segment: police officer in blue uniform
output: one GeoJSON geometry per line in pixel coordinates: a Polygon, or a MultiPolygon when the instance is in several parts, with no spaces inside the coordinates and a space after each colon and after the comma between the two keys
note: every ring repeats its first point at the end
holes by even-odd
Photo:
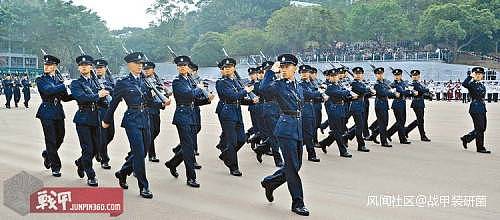
{"type": "MultiPolygon", "coordinates": [[[[315,147],[320,147],[318,137],[318,130],[320,127],[322,120],[322,106],[324,101],[323,97],[318,97],[320,98],[314,98],[313,101],[315,120],[315,125],[316,127],[314,131],[314,143],[315,147]]],[[[322,83],[319,81],[317,73],[318,72],[317,68],[313,67],[312,66],[312,71],[310,74],[310,82],[312,83],[314,92],[315,91],[319,91],[320,88],[322,83]]]]}
{"type": "MultiPolygon", "coordinates": [[[[260,143],[260,139],[261,131],[260,123],[262,115],[261,112],[262,107],[260,102],[256,103],[251,103],[248,107],[248,112],[249,110],[252,126],[247,131],[247,138],[249,139],[246,141],[252,143],[252,146],[255,146],[256,143],[260,143]]],[[[255,86],[253,91],[256,95],[259,84],[259,81],[257,77],[258,69],[253,67],[249,67],[247,71],[248,71],[249,79],[250,80],[249,84],[255,86]]],[[[255,150],[255,147],[251,148],[255,150]]]]}
{"type": "MultiPolygon", "coordinates": [[[[222,130],[225,147],[219,157],[229,169],[232,176],[243,176],[239,169],[237,154],[246,141],[246,137],[243,122],[241,108],[241,104],[245,104],[246,100],[248,94],[253,91],[254,86],[246,85],[243,89],[235,79],[235,71],[236,61],[232,58],[225,58],[219,63],[222,68],[223,77],[216,82],[216,88],[220,100],[216,110],[222,127],[222,130]]],[[[252,101],[256,102],[259,100],[254,100],[252,101]]]]}
{"type": "MultiPolygon", "coordinates": [[[[193,136],[194,148],[194,155],[199,157],[198,146],[198,140],[197,136],[201,130],[201,111],[200,106],[206,105],[211,103],[211,100],[208,95],[208,90],[206,97],[205,96],[195,99],[193,110],[194,108],[193,130],[195,131],[195,135],[193,136]]],[[[196,83],[195,79],[200,79],[198,73],[198,66],[191,61],[188,65],[189,69],[188,70],[188,78],[193,88],[199,87],[196,83]]],[[[196,157],[194,159],[194,169],[200,169],[203,167],[197,162],[196,157]]],[[[173,152],[176,153],[181,150],[182,147],[180,143],[174,148],[173,147],[173,152]]],[[[207,89],[205,83],[204,85],[205,89],[207,89]]],[[[213,98],[215,96],[209,96],[213,98]]]]}
{"type": "Polygon", "coordinates": [[[314,100],[319,98],[323,98],[322,94],[317,90],[316,91],[314,87],[310,80],[310,73],[313,71],[311,66],[307,65],[300,65],[299,68],[299,72],[301,75],[301,80],[299,84],[303,91],[304,100],[302,116],[303,124],[303,143],[306,147],[306,150],[308,154],[308,161],[315,162],[320,162],[320,159],[317,157],[314,146],[314,134],[316,130],[316,120],[314,104],[314,100]]]}
{"type": "Polygon", "coordinates": [[[393,100],[391,108],[392,108],[395,116],[396,122],[389,128],[387,132],[389,141],[392,135],[397,131],[399,138],[401,144],[408,144],[412,143],[407,140],[405,127],[406,119],[406,97],[411,97],[415,95],[419,95],[417,91],[409,90],[406,82],[402,80],[402,75],[403,71],[400,69],[394,69],[393,71],[394,77],[394,81],[390,87],[397,89],[395,90],[401,95],[393,100]]]}
{"type": "MultiPolygon", "coordinates": [[[[268,93],[263,92],[261,88],[260,89],[261,84],[260,83],[258,88],[263,104],[262,103],[263,112],[262,110],[263,118],[262,130],[265,138],[264,142],[260,145],[258,145],[256,150],[257,154],[257,159],[260,163],[262,160],[262,154],[267,154],[268,151],[271,150],[271,155],[273,156],[276,168],[283,166],[283,161],[280,153],[280,149],[277,144],[277,137],[273,134],[279,117],[279,105],[274,101],[275,97],[268,93]]],[[[271,68],[274,63],[271,61],[265,61],[262,65],[265,72],[271,68]]],[[[278,80],[276,79],[280,76],[274,75],[274,80],[278,80]]]]}
{"type": "MultiPolygon", "coordinates": [[[[152,198],[153,195],[149,189],[149,184],[146,176],[145,165],[145,153],[151,142],[150,126],[148,112],[146,108],[147,101],[152,99],[151,90],[147,88],[141,75],[144,56],[143,52],[134,52],[125,56],[124,59],[127,63],[127,67],[131,73],[128,76],[116,82],[113,99],[107,112],[103,120],[102,124],[104,128],[108,128],[114,115],[119,103],[124,99],[128,108],[124,115],[121,125],[125,129],[131,148],[131,154],[127,159],[120,170],[115,173],[115,177],[119,180],[119,184],[123,189],[128,189],[126,179],[133,171],[137,179],[141,197],[146,198],[152,198]]],[[[164,103],[165,106],[170,103],[164,103]]]]}
{"type": "Polygon", "coordinates": [[[103,98],[109,95],[109,92],[103,89],[99,90],[98,86],[96,83],[95,78],[92,78],[91,69],[94,61],[92,57],[88,55],[82,55],[76,58],[76,62],[81,75],[79,79],[72,81],[71,86],[71,91],[72,95],[78,104],[78,109],[74,117],[73,121],[76,125],[76,128],[80,143],[81,151],[81,157],[75,161],[78,177],[83,178],[85,174],[88,178],[87,183],[90,186],[97,187],[98,185],[95,172],[92,166],[92,160],[100,142],[99,128],[100,124],[99,119],[98,104],[103,98]]]}
{"type": "MultiPolygon", "coordinates": [[[[352,99],[359,98],[356,94],[352,93],[340,84],[340,79],[339,75],[344,70],[340,68],[329,72],[329,77],[330,83],[325,92],[325,93],[329,98],[328,100],[329,104],[325,106],[327,111],[330,130],[330,136],[332,136],[334,141],[337,143],[341,157],[350,158],[353,156],[347,151],[347,145],[345,139],[343,135],[346,131],[346,119],[348,112],[345,103],[352,99]]],[[[326,144],[322,143],[320,144],[324,146],[326,144]]]]}
{"type": "Polygon", "coordinates": [[[380,135],[380,142],[383,147],[392,147],[392,145],[388,144],[387,139],[388,114],[389,107],[388,100],[390,98],[400,97],[399,92],[392,92],[390,87],[384,80],[384,68],[381,67],[374,69],[375,76],[377,81],[374,87],[376,92],[375,107],[377,127],[373,132],[370,139],[375,140],[379,133],[380,135]]]}
{"type": "MultiPolygon", "coordinates": [[[[100,161],[102,169],[111,169],[109,162],[110,160],[108,152],[108,147],[109,143],[113,140],[115,132],[114,120],[112,119],[108,128],[99,128],[100,130],[99,134],[101,135],[99,143],[97,148],[97,152],[94,153],[99,163],[100,161]]],[[[94,61],[95,67],[95,74],[99,83],[103,83],[104,87],[109,93],[109,97],[113,97],[114,83],[111,74],[108,69],[108,62],[103,59],[98,59],[94,61]]],[[[97,104],[99,115],[99,119],[102,120],[109,108],[110,102],[113,99],[107,98],[100,100],[97,104]]]]}
{"type": "Polygon", "coordinates": [[[431,141],[426,135],[424,128],[424,110],[425,106],[424,97],[430,97],[430,92],[428,88],[427,88],[419,82],[420,78],[420,70],[411,70],[410,73],[412,77],[413,81],[411,85],[412,85],[414,89],[418,92],[418,95],[412,97],[411,107],[415,113],[416,119],[407,126],[406,131],[406,136],[415,128],[418,126],[419,133],[422,141],[427,142],[431,141]]]}
{"type": "Polygon", "coordinates": [[[372,94],[370,88],[368,88],[362,80],[364,79],[364,69],[361,67],[356,67],[352,69],[354,75],[354,79],[351,83],[351,91],[356,94],[358,98],[352,100],[350,107],[350,114],[353,116],[355,124],[354,129],[350,131],[355,135],[358,145],[358,151],[365,152],[369,152],[369,148],[366,148],[364,139],[363,135],[363,131],[365,127],[366,117],[365,111],[368,111],[365,107],[366,103],[366,98],[372,94]]]}
{"type": "Polygon", "coordinates": [[[18,75],[16,74],[13,81],[13,92],[15,107],[18,108],[18,104],[21,98],[21,89],[22,85],[20,80],[19,79],[18,75]]]}
{"type": "Polygon", "coordinates": [[[361,81],[365,84],[365,86],[371,90],[371,93],[371,94],[364,97],[364,123],[363,134],[364,140],[369,140],[370,134],[368,123],[369,114],[370,106],[370,97],[372,97],[373,96],[375,91],[372,89],[371,89],[370,82],[367,80],[365,79],[361,81]]]}
{"type": "MultiPolygon", "coordinates": [[[[333,104],[332,103],[332,100],[328,99],[324,102],[325,110],[327,113],[327,117],[326,121],[322,122],[319,127],[322,134],[323,132],[324,134],[324,130],[329,127],[330,130],[327,137],[322,140],[318,142],[317,148],[321,148],[324,154],[328,153],[327,152],[327,147],[331,145],[335,140],[332,124],[329,123],[328,113],[328,109],[330,109],[329,105],[333,104]]],[[[323,71],[323,73],[325,80],[324,84],[327,89],[329,87],[328,86],[332,84],[332,83],[331,79],[334,72],[338,70],[335,69],[330,69],[323,71]]]]}
{"type": "Polygon", "coordinates": [[[472,101],[470,105],[469,112],[472,118],[474,126],[474,130],[465,135],[460,138],[462,142],[464,148],[467,149],[467,144],[471,142],[475,139],[476,141],[476,148],[478,153],[483,153],[490,154],[491,152],[484,147],[484,133],[486,129],[487,122],[486,113],[487,112],[485,103],[484,98],[486,93],[486,89],[481,81],[484,77],[484,68],[480,67],[475,67],[471,70],[471,74],[467,76],[462,85],[469,90],[469,94],[472,101]]]}
{"type": "MultiPolygon", "coordinates": [[[[150,162],[159,162],[159,159],[157,157],[155,147],[155,140],[158,136],[160,132],[160,110],[164,110],[165,108],[160,100],[151,100],[151,102],[147,103],[147,110],[149,114],[149,118],[151,131],[151,143],[147,152],[148,158],[150,162]]],[[[155,71],[155,63],[149,61],[143,62],[143,68],[144,74],[146,78],[154,78],[156,74],[155,71]]]]}
{"type": "Polygon", "coordinates": [[[6,99],[6,105],[5,103],[6,108],[10,109],[11,108],[10,103],[12,99],[14,83],[13,82],[11,79],[11,75],[10,74],[5,77],[5,78],[2,82],[4,92],[6,99]]]}
{"type": "MultiPolygon", "coordinates": [[[[343,140],[345,144],[346,148],[348,145],[348,138],[346,134],[347,134],[348,129],[347,124],[349,120],[352,116],[350,109],[351,105],[351,99],[347,99],[344,101],[345,115],[344,122],[342,125],[343,140]]],[[[349,69],[346,67],[340,67],[339,70],[338,77],[339,75],[339,84],[346,90],[351,91],[351,84],[352,80],[349,76],[349,69]]]]}
{"type": "Polygon", "coordinates": [[[42,157],[44,158],[44,165],[46,169],[51,169],[54,177],[61,177],[61,162],[57,151],[63,142],[65,134],[65,129],[64,122],[65,116],[61,101],[70,101],[74,99],[68,92],[65,82],[60,81],[56,76],[57,66],[61,61],[56,57],[51,55],[44,55],[43,59],[44,65],[44,74],[36,79],[37,88],[41,98],[42,102],[39,107],[36,116],[41,122],[45,139],[45,149],[42,153],[42,157]]]}
{"type": "Polygon", "coordinates": [[[283,154],[284,162],[284,166],[273,174],[264,178],[261,184],[265,191],[266,197],[270,203],[274,200],[273,191],[286,182],[292,198],[292,203],[291,210],[298,215],[309,216],[309,211],[305,206],[303,199],[303,191],[301,179],[299,175],[299,171],[302,163],[303,143],[302,123],[302,113],[304,98],[302,87],[298,85],[294,75],[297,70],[298,59],[293,54],[284,54],[277,57],[278,61],[274,63],[271,69],[267,71],[263,80],[259,88],[265,93],[276,97],[275,101],[279,104],[280,116],[274,132],[277,138],[277,142],[283,154]],[[274,80],[275,74],[280,71],[284,79],[274,80]]]}
{"type": "Polygon", "coordinates": [[[203,91],[204,85],[201,83],[195,86],[189,77],[190,68],[188,66],[191,62],[190,58],[186,56],[179,56],[174,59],[179,75],[174,80],[172,84],[173,94],[176,101],[176,108],[172,124],[176,125],[180,141],[180,149],[174,150],[175,154],[169,161],[165,162],[165,166],[170,170],[171,175],[177,178],[178,174],[176,170],[177,166],[179,166],[181,162],[184,162],[187,180],[186,182],[188,186],[197,188],[201,185],[196,181],[195,162],[195,153],[194,151],[197,132],[196,128],[197,122],[197,113],[194,108],[197,101],[203,99],[203,91]]]}
{"type": "Polygon", "coordinates": [[[27,75],[26,73],[21,81],[22,87],[23,87],[22,92],[23,92],[24,104],[25,108],[29,108],[29,101],[31,97],[30,93],[31,83],[28,77],[28,73],[27,75]]]}
{"type": "MultiPolygon", "coordinates": [[[[202,99],[196,99],[194,105],[195,116],[194,125],[196,133],[195,131],[194,141],[195,145],[194,149],[195,155],[196,156],[199,156],[197,136],[201,130],[201,111],[200,106],[211,104],[212,99],[216,96],[214,95],[209,94],[207,85],[203,82],[205,94],[203,95],[202,99]]],[[[197,85],[195,80],[196,78],[198,82],[202,82],[198,73],[198,65],[192,62],[188,64],[190,77],[193,79],[192,83],[193,87],[197,87],[197,85]]],[[[194,165],[195,169],[201,169],[202,167],[197,161],[195,156],[195,159],[194,165]]]]}

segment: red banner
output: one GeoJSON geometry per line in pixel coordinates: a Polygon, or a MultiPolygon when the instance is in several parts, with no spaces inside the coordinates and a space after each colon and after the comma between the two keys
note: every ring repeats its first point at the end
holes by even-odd
{"type": "Polygon", "coordinates": [[[119,187],[82,188],[76,187],[46,187],[35,192],[30,195],[30,212],[33,213],[108,213],[112,216],[117,216],[123,213],[124,208],[123,189],[119,187]]]}

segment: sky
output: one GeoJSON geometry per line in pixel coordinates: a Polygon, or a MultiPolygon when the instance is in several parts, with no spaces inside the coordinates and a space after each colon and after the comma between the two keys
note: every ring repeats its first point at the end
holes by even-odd
{"type": "Polygon", "coordinates": [[[108,28],[112,30],[116,30],[120,29],[124,27],[140,27],[144,28],[148,27],[150,21],[154,20],[154,16],[146,14],[146,10],[155,0],[73,0],[75,5],[81,5],[85,6],[95,12],[105,21],[108,28]]]}

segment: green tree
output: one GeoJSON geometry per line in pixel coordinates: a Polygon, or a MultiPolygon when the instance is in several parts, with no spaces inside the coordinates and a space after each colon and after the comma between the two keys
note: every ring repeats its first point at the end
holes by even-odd
{"type": "Polygon", "coordinates": [[[231,55],[238,56],[244,56],[250,54],[257,54],[262,51],[266,48],[266,34],[262,30],[256,29],[238,29],[240,30],[235,30],[226,34],[228,35],[224,41],[224,47],[229,51],[231,51],[231,55]]]}
{"type": "Polygon", "coordinates": [[[485,36],[491,39],[499,27],[499,21],[489,9],[485,8],[481,9],[471,4],[472,2],[467,2],[458,4],[454,3],[438,4],[432,5],[424,11],[420,21],[418,29],[423,39],[432,42],[443,43],[453,51],[458,51],[474,42],[476,40],[483,36],[485,36]]]}
{"type": "Polygon", "coordinates": [[[322,7],[297,7],[290,6],[281,9],[273,13],[272,17],[268,20],[268,24],[265,29],[268,33],[270,43],[275,49],[279,48],[287,50],[294,49],[301,49],[305,47],[305,43],[312,41],[317,43],[311,43],[321,46],[328,46],[333,40],[338,39],[343,28],[342,25],[342,18],[333,10],[322,7]]]}
{"type": "Polygon", "coordinates": [[[192,58],[193,62],[203,66],[214,66],[220,60],[225,56],[222,51],[224,40],[224,35],[216,32],[207,32],[201,36],[199,40],[194,44],[192,50],[191,48],[192,54],[192,58]]]}
{"type": "Polygon", "coordinates": [[[346,24],[348,33],[352,36],[350,40],[360,40],[358,41],[372,40],[381,45],[385,42],[390,41],[395,41],[407,39],[411,39],[410,30],[410,23],[406,15],[403,13],[401,8],[395,0],[378,0],[373,2],[363,3],[358,3],[354,4],[351,10],[347,15],[346,24]]]}

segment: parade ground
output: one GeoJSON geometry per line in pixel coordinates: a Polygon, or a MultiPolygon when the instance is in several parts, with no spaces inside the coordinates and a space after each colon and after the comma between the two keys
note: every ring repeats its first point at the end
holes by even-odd
{"type": "MultiPolygon", "coordinates": [[[[400,145],[397,136],[393,136],[393,148],[385,148],[368,141],[367,146],[372,152],[364,153],[355,150],[357,145],[355,141],[349,142],[349,150],[353,155],[352,159],[340,158],[335,144],[328,148],[328,155],[316,150],[322,162],[314,163],[304,159],[300,173],[304,189],[304,202],[311,212],[310,217],[302,217],[290,212],[290,197],[286,184],[275,190],[273,203],[268,202],[260,185],[262,178],[276,171],[272,158],[265,155],[263,164],[258,163],[249,145],[245,145],[238,154],[242,177],[234,177],[218,158],[218,151],[215,147],[220,133],[220,126],[215,113],[217,97],[211,105],[202,107],[202,130],[198,138],[200,155],[196,160],[204,167],[196,172],[201,188],[187,187],[183,165],[178,167],[179,179],[173,178],[163,163],[173,155],[171,149],[179,143],[176,129],[171,123],[175,106],[174,102],[161,113],[161,132],[156,141],[156,150],[161,163],[146,162],[146,172],[154,198],[149,200],[140,197],[136,179],[132,176],[127,179],[130,188],[124,191],[124,212],[117,219],[332,219],[482,219],[500,219],[500,104],[487,104],[488,123],[485,135],[485,147],[493,152],[489,155],[475,153],[475,143],[470,143],[468,151],[462,148],[459,137],[472,129],[472,121],[467,112],[469,105],[458,102],[433,101],[426,103],[425,124],[430,143],[421,142],[416,128],[409,136],[410,145],[400,145]],[[407,202],[395,201],[406,197],[407,202]]],[[[59,152],[62,163],[62,178],[52,177],[50,171],[43,167],[41,154],[44,144],[42,128],[39,120],[34,117],[41,99],[34,94],[29,108],[0,109],[0,180],[4,181],[22,171],[26,172],[42,180],[45,186],[62,187],[87,187],[86,180],[78,178],[74,161],[82,154],[73,120],[77,107],[76,102],[64,103],[66,115],[66,136],[59,152]]],[[[104,170],[93,160],[100,187],[119,187],[114,173],[122,164],[126,154],[130,150],[124,129],[119,127],[125,108],[123,101],[115,115],[116,135],[109,147],[111,170],[104,170]]],[[[110,219],[109,214],[29,214],[23,217],[3,205],[0,209],[0,219],[110,219]]],[[[250,121],[248,111],[243,106],[245,129],[249,129],[250,121]]],[[[414,120],[415,116],[408,103],[407,124],[414,120]]],[[[373,121],[375,116],[372,102],[369,122],[373,121]]],[[[391,110],[389,126],[393,123],[394,117],[391,110]]],[[[0,192],[2,199],[5,192],[2,184],[0,192]]]]}

